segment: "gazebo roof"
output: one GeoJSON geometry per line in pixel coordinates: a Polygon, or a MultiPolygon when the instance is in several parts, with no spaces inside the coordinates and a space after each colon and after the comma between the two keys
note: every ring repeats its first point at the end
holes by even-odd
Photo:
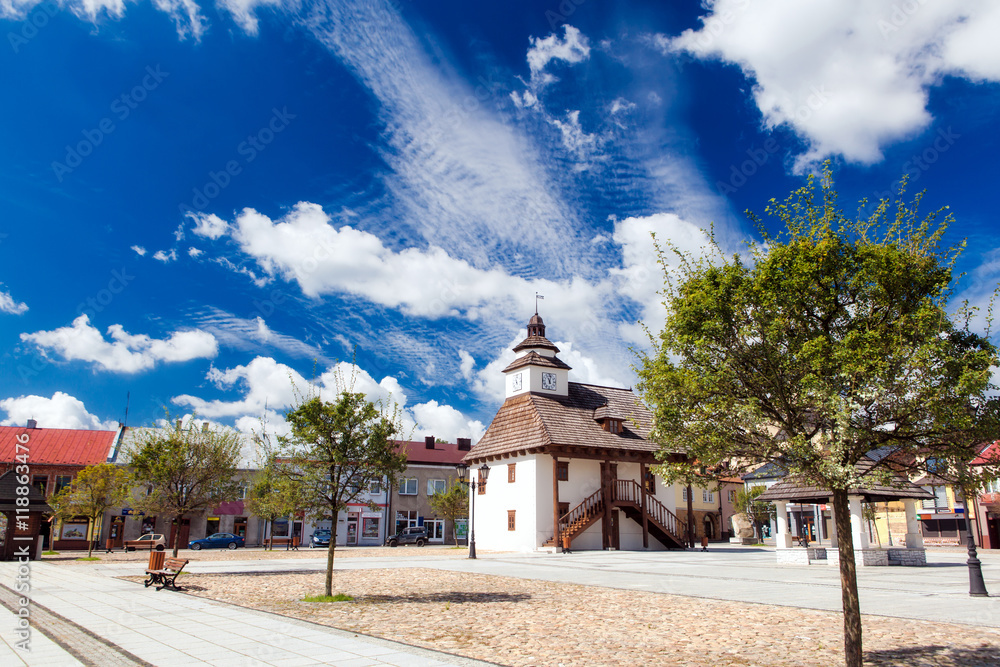
{"type": "MultiPolygon", "coordinates": [[[[0,511],[13,511],[17,509],[16,500],[19,496],[16,492],[18,487],[23,485],[17,484],[17,475],[13,469],[0,476],[0,511]]],[[[51,508],[45,501],[44,497],[34,485],[28,485],[28,492],[27,497],[29,502],[28,509],[32,511],[50,512],[51,508]]]]}
{"type": "MultiPolygon", "coordinates": [[[[786,478],[767,489],[757,500],[767,502],[788,502],[821,504],[829,502],[832,492],[827,489],[794,479],[786,478]]],[[[892,485],[875,484],[870,487],[856,487],[849,490],[849,495],[862,496],[866,502],[877,501],[893,501],[906,498],[917,499],[930,499],[934,496],[895,472],[893,476],[896,483],[892,485]]],[[[861,477],[867,475],[877,463],[872,458],[864,458],[854,466],[861,477]]]]}

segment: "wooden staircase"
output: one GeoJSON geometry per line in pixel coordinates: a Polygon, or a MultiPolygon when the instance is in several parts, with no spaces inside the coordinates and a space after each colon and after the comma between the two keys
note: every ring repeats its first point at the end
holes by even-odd
{"type": "MultiPolygon", "coordinates": [[[[645,498],[645,516],[650,534],[669,548],[686,548],[684,537],[686,524],[654,497],[647,494],[645,498]]],[[[603,517],[605,506],[603,490],[599,489],[559,519],[561,538],[569,537],[570,542],[603,517]]],[[[641,525],[643,522],[642,489],[638,482],[631,480],[613,480],[611,506],[620,508],[626,516],[641,525]]],[[[554,542],[551,537],[543,546],[554,546],[554,542]]]]}

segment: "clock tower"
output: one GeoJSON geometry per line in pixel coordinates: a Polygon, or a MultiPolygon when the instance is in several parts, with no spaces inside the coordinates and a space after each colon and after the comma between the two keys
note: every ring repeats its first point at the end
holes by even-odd
{"type": "Polygon", "coordinates": [[[521,355],[504,370],[506,391],[504,396],[508,398],[529,392],[559,396],[566,396],[568,392],[568,371],[572,369],[556,356],[559,351],[558,347],[545,337],[545,325],[542,319],[536,312],[530,319],[527,326],[527,337],[512,349],[521,355]]]}

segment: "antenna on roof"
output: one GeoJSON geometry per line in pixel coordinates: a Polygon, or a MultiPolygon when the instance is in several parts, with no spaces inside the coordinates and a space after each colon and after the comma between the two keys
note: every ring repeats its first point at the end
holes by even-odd
{"type": "Polygon", "coordinates": [[[130,399],[130,391],[128,391],[127,394],[125,412],[124,419],[122,423],[123,429],[127,425],[127,421],[129,409],[130,399]]]}
{"type": "Polygon", "coordinates": [[[545,297],[537,292],[535,294],[535,303],[536,307],[535,312],[536,316],[538,313],[538,301],[540,300],[544,300],[545,297]]]}

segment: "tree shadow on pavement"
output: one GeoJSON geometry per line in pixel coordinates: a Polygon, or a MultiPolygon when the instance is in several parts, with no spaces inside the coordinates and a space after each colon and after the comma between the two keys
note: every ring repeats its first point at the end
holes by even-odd
{"type": "Polygon", "coordinates": [[[520,602],[529,600],[533,596],[525,593],[479,592],[451,591],[453,592],[446,592],[406,595],[363,595],[356,598],[356,602],[373,603],[452,603],[458,604],[469,603],[520,602]]]}
{"type": "Polygon", "coordinates": [[[1000,658],[1000,645],[984,644],[978,647],[952,647],[936,645],[878,651],[865,651],[864,664],[876,666],[937,667],[984,667],[997,665],[1000,658]]]}

